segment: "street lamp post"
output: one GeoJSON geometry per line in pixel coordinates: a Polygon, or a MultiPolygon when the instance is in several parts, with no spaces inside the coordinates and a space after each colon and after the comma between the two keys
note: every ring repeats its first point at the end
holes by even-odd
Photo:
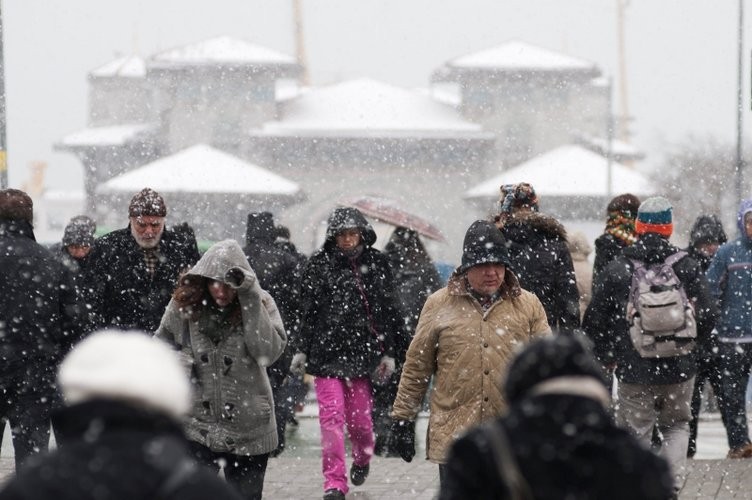
{"type": "Polygon", "coordinates": [[[737,202],[740,203],[744,195],[743,176],[744,163],[742,143],[743,143],[743,43],[744,29],[743,0],[739,0],[738,5],[738,70],[737,93],[737,104],[736,108],[737,114],[737,132],[736,155],[735,167],[736,177],[736,192],[737,202]]]}

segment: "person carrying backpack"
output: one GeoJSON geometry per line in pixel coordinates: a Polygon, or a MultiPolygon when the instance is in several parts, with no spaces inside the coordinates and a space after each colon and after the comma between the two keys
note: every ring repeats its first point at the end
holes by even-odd
{"type": "Polygon", "coordinates": [[[673,230],[671,203],[663,197],[653,197],[644,201],[637,211],[636,230],[639,240],[626,249],[599,274],[594,285],[592,301],[585,314],[583,327],[594,343],[594,352],[605,368],[614,368],[618,382],[618,404],[615,409],[616,422],[632,431],[649,447],[653,428],[657,426],[664,438],[659,452],[670,462],[678,489],[686,459],[689,435],[690,405],[697,365],[697,344],[710,336],[718,313],[716,304],[709,292],[707,281],[699,263],[668,242],[673,230]]]}

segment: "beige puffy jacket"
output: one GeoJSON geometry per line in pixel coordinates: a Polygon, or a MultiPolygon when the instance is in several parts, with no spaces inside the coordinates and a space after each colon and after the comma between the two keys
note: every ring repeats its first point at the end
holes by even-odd
{"type": "Polygon", "coordinates": [[[393,418],[413,421],[419,410],[432,375],[436,375],[431,397],[427,444],[427,458],[433,462],[444,464],[450,443],[465,429],[500,415],[507,408],[501,392],[502,376],[510,360],[520,347],[535,337],[549,334],[550,330],[542,304],[534,294],[521,289],[513,273],[507,270],[500,299],[484,312],[478,302],[467,292],[464,276],[453,275],[447,286],[429,297],[422,311],[416,331],[408,351],[392,413],[393,418]]]}

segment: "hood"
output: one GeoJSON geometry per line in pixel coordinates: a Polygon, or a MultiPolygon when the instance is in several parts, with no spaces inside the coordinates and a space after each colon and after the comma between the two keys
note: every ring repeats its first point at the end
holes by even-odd
{"type": "Polygon", "coordinates": [[[567,236],[565,228],[553,217],[537,212],[523,212],[514,212],[506,221],[503,228],[504,235],[513,241],[520,242],[534,238],[538,235],[550,239],[555,239],[566,240],[567,236]]]}
{"type": "Polygon", "coordinates": [[[508,268],[510,264],[509,252],[507,247],[507,243],[504,237],[494,224],[488,221],[478,220],[471,225],[466,232],[463,243],[463,252],[461,264],[457,270],[458,273],[464,273],[473,266],[489,263],[502,264],[508,268]]]}
{"type": "Polygon", "coordinates": [[[250,245],[258,242],[271,244],[276,240],[276,230],[273,219],[273,214],[269,212],[253,212],[248,214],[246,233],[246,244],[250,245]]]}
{"type": "Polygon", "coordinates": [[[737,214],[737,228],[739,229],[741,237],[750,240],[746,235],[744,224],[744,217],[747,213],[752,212],[752,199],[745,199],[740,203],[740,207],[737,214]]]}
{"type": "Polygon", "coordinates": [[[623,255],[628,258],[652,264],[663,262],[669,256],[680,250],[671,244],[667,239],[656,233],[645,233],[637,242],[623,250],[623,255]]]}
{"type": "Polygon", "coordinates": [[[374,230],[363,214],[359,210],[349,207],[343,207],[334,209],[327,222],[327,226],[326,239],[324,245],[325,249],[333,249],[336,245],[336,234],[345,229],[351,229],[358,228],[361,232],[363,243],[365,247],[370,247],[376,242],[377,236],[374,230]]]}
{"type": "Polygon", "coordinates": [[[234,240],[223,240],[211,246],[201,258],[189,272],[188,274],[197,275],[218,281],[225,282],[225,275],[229,269],[237,267],[248,271],[253,272],[238,242],[234,240]]]}
{"type": "Polygon", "coordinates": [[[701,215],[695,221],[690,232],[689,247],[695,247],[704,243],[717,243],[722,244],[727,241],[727,236],[720,220],[716,215],[701,215]]]}

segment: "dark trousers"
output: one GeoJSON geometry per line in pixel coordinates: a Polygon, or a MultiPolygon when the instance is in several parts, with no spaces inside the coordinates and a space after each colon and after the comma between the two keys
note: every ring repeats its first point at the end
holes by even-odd
{"type": "Polygon", "coordinates": [[[191,455],[201,464],[205,465],[218,473],[221,461],[224,466],[224,473],[226,481],[234,487],[245,498],[249,500],[261,500],[264,480],[269,454],[243,456],[222,452],[214,452],[204,445],[191,441],[189,442],[191,455]]]}
{"type": "Polygon", "coordinates": [[[690,432],[688,454],[690,457],[695,455],[697,445],[698,423],[702,405],[702,395],[704,387],[706,381],[710,383],[714,395],[719,402],[719,408],[722,395],[722,379],[723,371],[721,365],[720,353],[715,353],[709,350],[702,350],[698,362],[698,369],[695,378],[695,384],[692,397],[691,408],[690,432]]]}
{"type": "Polygon", "coordinates": [[[749,378],[749,373],[752,366],[752,344],[740,343],[728,343],[720,342],[719,347],[722,373],[718,402],[723,422],[726,428],[729,447],[732,451],[750,443],[746,413],[746,390],[749,378]]]}
{"type": "Polygon", "coordinates": [[[4,383],[0,383],[0,417],[2,428],[0,432],[0,440],[4,432],[5,421],[9,422],[15,455],[16,470],[33,454],[48,450],[50,435],[50,416],[53,406],[58,400],[53,391],[48,389],[43,382],[32,376],[24,378],[12,379],[4,383]]]}

